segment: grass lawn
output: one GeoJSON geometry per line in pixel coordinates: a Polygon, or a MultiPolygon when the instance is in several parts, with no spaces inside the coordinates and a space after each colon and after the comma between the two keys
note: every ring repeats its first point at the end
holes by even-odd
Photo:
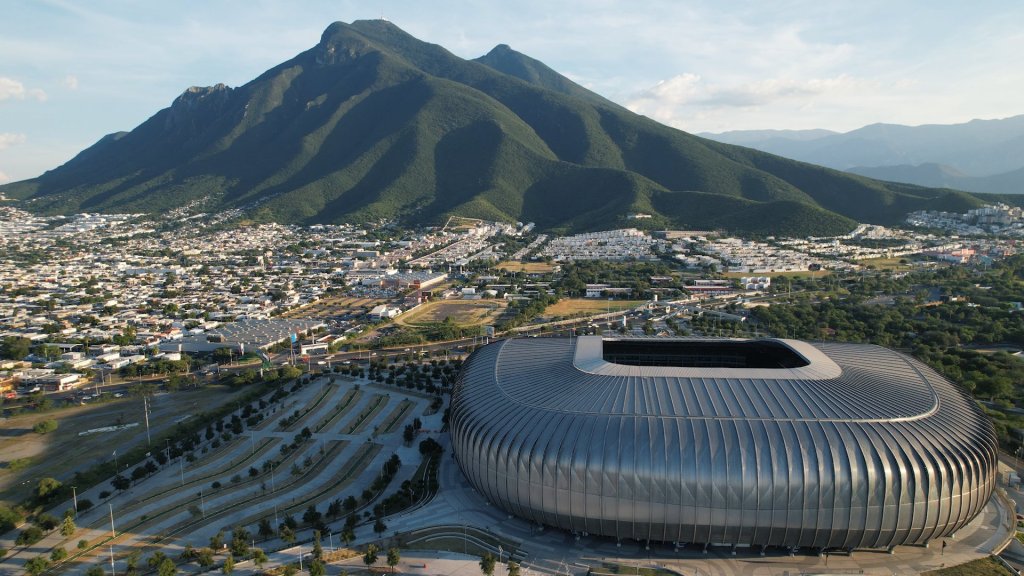
{"type": "MultiPolygon", "coordinates": [[[[123,454],[135,446],[146,441],[142,399],[126,396],[105,402],[56,409],[41,413],[28,411],[0,422],[0,501],[10,503],[21,501],[35,488],[37,479],[46,476],[55,478],[63,482],[69,480],[76,470],[85,470],[97,463],[111,459],[114,448],[123,454]],[[101,427],[138,422],[135,428],[79,436],[80,432],[101,427]],[[44,435],[36,434],[32,429],[36,422],[54,418],[59,425],[56,430],[44,435]],[[21,468],[12,469],[9,463],[20,459],[21,468]]],[[[211,410],[246,392],[244,388],[233,390],[225,386],[210,386],[199,389],[160,394],[152,398],[150,418],[151,434],[156,438],[183,416],[211,410]]]]}
{"type": "Polygon", "coordinates": [[[603,298],[597,299],[564,299],[550,306],[544,311],[544,315],[551,317],[567,317],[579,314],[597,314],[607,312],[614,312],[634,308],[647,302],[643,300],[608,300],[603,298]]]}
{"type": "Polygon", "coordinates": [[[500,300],[453,300],[451,301],[439,301],[429,302],[410,312],[396,318],[395,323],[414,327],[443,322],[448,317],[455,324],[462,327],[477,326],[493,323],[505,310],[507,302],[500,300]]]}
{"type": "Polygon", "coordinates": [[[987,557],[956,566],[949,567],[923,573],[923,576],[1012,576],[1013,573],[1006,569],[1005,567],[992,557],[987,557]]]}
{"type": "Polygon", "coordinates": [[[543,262],[521,262],[507,261],[498,264],[497,268],[510,272],[540,273],[542,274],[551,273],[556,265],[543,262]]]}

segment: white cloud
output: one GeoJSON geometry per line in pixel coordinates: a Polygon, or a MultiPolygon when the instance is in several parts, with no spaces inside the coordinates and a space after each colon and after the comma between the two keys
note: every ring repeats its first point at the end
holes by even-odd
{"type": "Polygon", "coordinates": [[[27,97],[40,101],[45,101],[47,97],[46,93],[41,89],[35,88],[27,90],[22,82],[6,77],[0,77],[0,101],[11,99],[17,99],[22,100],[27,97]]]}
{"type": "Polygon", "coordinates": [[[8,182],[12,179],[11,178],[7,176],[4,172],[0,171],[0,184],[8,182]]]}
{"type": "Polygon", "coordinates": [[[78,78],[74,75],[67,75],[63,81],[63,85],[67,88],[74,91],[78,89],[79,83],[78,78]]]}
{"type": "Polygon", "coordinates": [[[21,144],[26,141],[26,135],[19,133],[0,133],[0,150],[3,150],[11,146],[21,144]]]}
{"type": "Polygon", "coordinates": [[[837,106],[852,104],[853,100],[878,89],[878,82],[840,74],[834,77],[801,79],[787,78],[771,78],[735,83],[717,83],[708,81],[696,74],[684,73],[663,81],[634,95],[626,101],[626,106],[633,111],[670,125],[689,130],[703,130],[713,128],[707,123],[713,120],[716,125],[726,117],[736,118],[741,115],[772,117],[779,111],[803,113],[825,103],[837,106]]]}

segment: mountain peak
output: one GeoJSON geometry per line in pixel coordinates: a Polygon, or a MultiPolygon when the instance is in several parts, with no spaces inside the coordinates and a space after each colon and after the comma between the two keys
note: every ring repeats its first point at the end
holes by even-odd
{"type": "Polygon", "coordinates": [[[514,50],[507,44],[502,43],[497,45],[489,52],[488,52],[487,56],[498,55],[502,55],[514,53],[519,54],[514,50]]]}
{"type": "Polygon", "coordinates": [[[795,235],[839,233],[853,228],[853,219],[884,224],[901,220],[906,210],[973,207],[978,200],[958,195],[948,202],[942,192],[888,185],[698,138],[629,112],[502,43],[476,61],[464,60],[440,46],[417,39],[384,19],[328,25],[318,44],[234,90],[224,85],[188,88],[172,104],[121,138],[106,138],[61,167],[31,181],[0,187],[7,197],[30,200],[33,210],[50,212],[163,210],[201,200],[209,210],[241,209],[255,219],[309,223],[398,218],[411,222],[439,222],[451,215],[506,221],[533,221],[543,230],[594,230],[632,225],[625,216],[638,211],[654,215],[649,226],[682,227],[704,226],[795,235]]]}

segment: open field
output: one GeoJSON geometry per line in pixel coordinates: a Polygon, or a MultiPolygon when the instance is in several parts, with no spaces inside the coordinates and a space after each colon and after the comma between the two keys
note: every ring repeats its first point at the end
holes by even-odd
{"type": "Polygon", "coordinates": [[[913,269],[911,262],[914,260],[910,257],[899,257],[895,258],[883,258],[863,259],[856,262],[863,266],[872,266],[876,269],[881,270],[890,270],[894,271],[905,270],[909,270],[913,269]]]}
{"type": "Polygon", "coordinates": [[[543,262],[519,262],[507,261],[498,264],[497,268],[510,272],[541,273],[550,273],[554,270],[554,265],[543,262]]]}
{"type": "Polygon", "coordinates": [[[456,325],[464,327],[485,325],[493,322],[503,313],[507,305],[506,301],[496,300],[454,300],[450,301],[437,301],[425,303],[415,310],[396,318],[396,323],[413,327],[443,322],[448,317],[456,325]]]}
{"type": "MultiPolygon", "coordinates": [[[[124,455],[133,447],[146,441],[142,398],[127,396],[106,402],[40,412],[28,412],[0,421],[0,501],[11,503],[24,499],[35,486],[34,480],[46,476],[67,482],[77,470],[85,470],[98,463],[110,460],[115,449],[124,455]],[[57,430],[44,435],[36,434],[32,429],[36,422],[54,418],[58,424],[57,430]],[[80,432],[102,427],[138,423],[134,427],[108,432],[99,432],[79,437],[80,432]],[[12,470],[8,463],[22,459],[20,469],[12,470]]],[[[182,417],[202,411],[209,411],[232,401],[245,391],[231,389],[225,386],[211,386],[203,388],[156,395],[152,398],[150,418],[151,435],[155,438],[182,417]]]]}
{"type": "Polygon", "coordinates": [[[597,314],[607,312],[614,312],[634,308],[647,302],[643,300],[617,300],[597,299],[580,299],[564,299],[550,306],[544,311],[544,315],[550,317],[565,317],[580,314],[597,314]]]}
{"type": "Polygon", "coordinates": [[[374,307],[387,301],[382,299],[345,297],[343,298],[328,298],[282,313],[280,318],[292,319],[305,318],[323,318],[354,313],[360,314],[368,311],[374,307]]]}

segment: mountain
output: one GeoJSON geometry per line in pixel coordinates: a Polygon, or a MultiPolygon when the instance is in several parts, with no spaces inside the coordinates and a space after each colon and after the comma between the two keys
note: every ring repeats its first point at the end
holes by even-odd
{"type": "Polygon", "coordinates": [[[741,131],[702,135],[717,141],[739,144],[782,156],[844,170],[856,167],[885,167],[901,165],[941,164],[972,177],[990,176],[1024,168],[1024,114],[1008,118],[992,120],[973,120],[962,124],[909,126],[889,124],[873,124],[850,132],[826,134],[818,137],[806,137],[823,131],[741,131]]]}
{"type": "Polygon", "coordinates": [[[968,176],[949,166],[931,163],[916,165],[906,165],[850,168],[848,172],[880,180],[908,183],[931,187],[953,188],[973,192],[999,194],[1024,194],[1024,168],[989,176],[978,177],[968,176]]]}
{"type": "Polygon", "coordinates": [[[0,188],[28,209],[45,213],[84,211],[161,211],[180,206],[206,211],[239,208],[256,220],[316,223],[398,218],[409,223],[432,223],[452,214],[494,220],[536,222],[539,229],[557,231],[606,229],[639,223],[659,227],[709,227],[768,234],[830,234],[852,229],[855,221],[889,224],[901,221],[907,211],[922,209],[965,210],[982,202],[965,193],[882,182],[694,136],[631,113],[563,77],[541,63],[501,45],[476,61],[460,59],[440,46],[418,40],[387,21],[375,20],[330,24],[317,45],[234,89],[223,85],[189,89],[134,130],[105,137],[67,163],[39,177],[0,188]],[[650,220],[627,220],[632,211],[651,214],[650,220]]]}

